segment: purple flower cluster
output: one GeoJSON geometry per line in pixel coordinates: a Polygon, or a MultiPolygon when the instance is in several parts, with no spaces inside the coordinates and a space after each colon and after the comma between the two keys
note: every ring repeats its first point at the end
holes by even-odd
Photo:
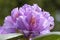
{"type": "Polygon", "coordinates": [[[13,9],[11,12],[11,15],[6,17],[5,18],[3,26],[0,30],[0,34],[11,33],[16,33],[16,30],[19,30],[17,31],[22,32],[25,36],[28,35],[26,36],[33,35],[33,36],[36,35],[45,34],[50,32],[50,31],[54,26],[54,18],[51,16],[50,16],[49,12],[47,12],[43,10],[36,4],[33,5],[33,6],[26,4],[25,5],[21,7],[18,9],[18,7],[13,9]]]}

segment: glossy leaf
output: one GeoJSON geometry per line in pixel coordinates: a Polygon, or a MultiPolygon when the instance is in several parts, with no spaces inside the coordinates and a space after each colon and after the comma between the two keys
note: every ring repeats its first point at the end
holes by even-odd
{"type": "Polygon", "coordinates": [[[43,35],[39,36],[33,39],[36,40],[60,40],[60,32],[53,32],[43,35]]]}
{"type": "Polygon", "coordinates": [[[0,40],[5,40],[10,39],[16,37],[21,36],[23,35],[18,33],[14,33],[12,34],[0,34],[0,40]]]}

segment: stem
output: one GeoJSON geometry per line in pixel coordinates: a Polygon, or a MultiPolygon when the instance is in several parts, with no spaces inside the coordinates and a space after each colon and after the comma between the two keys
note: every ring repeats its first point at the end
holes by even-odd
{"type": "Polygon", "coordinates": [[[32,40],[32,38],[30,37],[28,37],[24,40],[32,40]]]}
{"type": "Polygon", "coordinates": [[[26,40],[32,40],[32,38],[31,33],[27,38],[26,36],[26,40]]]}

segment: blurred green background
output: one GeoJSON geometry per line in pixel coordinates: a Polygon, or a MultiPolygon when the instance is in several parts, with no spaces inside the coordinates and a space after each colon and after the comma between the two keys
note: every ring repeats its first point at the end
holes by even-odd
{"type": "Polygon", "coordinates": [[[16,7],[20,7],[25,4],[32,4],[30,5],[34,4],[37,4],[43,9],[46,11],[50,12],[50,14],[54,17],[55,21],[55,26],[53,30],[51,31],[60,31],[60,0],[0,0],[0,25],[2,25],[5,17],[8,15],[10,15],[11,10],[16,7]]]}

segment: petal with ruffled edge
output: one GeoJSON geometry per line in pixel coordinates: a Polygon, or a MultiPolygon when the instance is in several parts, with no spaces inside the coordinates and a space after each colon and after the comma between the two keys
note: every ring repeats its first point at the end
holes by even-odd
{"type": "Polygon", "coordinates": [[[17,18],[16,24],[18,29],[23,30],[29,30],[29,26],[25,20],[25,16],[19,16],[19,18],[17,18]]]}
{"type": "Polygon", "coordinates": [[[54,19],[51,15],[48,19],[50,24],[50,30],[54,28],[54,19]]]}
{"type": "Polygon", "coordinates": [[[8,33],[15,33],[16,29],[15,23],[13,21],[11,17],[12,16],[7,16],[4,21],[3,27],[3,31],[4,30],[8,33]]]}
{"type": "Polygon", "coordinates": [[[14,21],[16,21],[16,18],[20,15],[18,11],[18,7],[16,8],[15,8],[11,11],[11,15],[14,21]]]}

